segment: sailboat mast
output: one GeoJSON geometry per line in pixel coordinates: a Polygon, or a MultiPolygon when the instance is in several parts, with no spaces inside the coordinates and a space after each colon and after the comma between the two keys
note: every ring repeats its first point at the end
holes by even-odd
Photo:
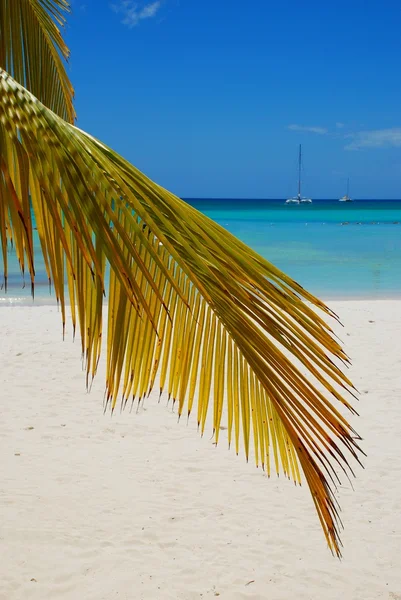
{"type": "Polygon", "coordinates": [[[347,198],[349,195],[349,176],[347,179],[347,198]]]}
{"type": "Polygon", "coordinates": [[[301,196],[301,143],[299,146],[299,168],[298,187],[298,197],[300,200],[301,196]]]}

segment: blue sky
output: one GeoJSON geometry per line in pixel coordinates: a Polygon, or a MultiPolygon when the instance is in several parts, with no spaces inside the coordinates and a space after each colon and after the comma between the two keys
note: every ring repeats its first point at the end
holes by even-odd
{"type": "Polygon", "coordinates": [[[401,5],[397,1],[353,0],[332,2],[283,0],[274,2],[266,0],[74,0],[65,36],[72,52],[68,70],[75,87],[79,126],[104,141],[160,184],[183,197],[226,197],[281,198],[296,193],[297,146],[302,142],[304,158],[304,193],[315,198],[337,197],[345,192],[347,175],[351,181],[351,195],[357,198],[401,198],[401,5]]]}

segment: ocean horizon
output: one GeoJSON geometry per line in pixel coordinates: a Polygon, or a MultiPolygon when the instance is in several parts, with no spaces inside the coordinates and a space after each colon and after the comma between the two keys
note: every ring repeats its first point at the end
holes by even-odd
{"type": "MultiPolygon", "coordinates": [[[[341,203],[336,200],[314,199],[312,204],[286,205],[284,199],[200,198],[186,198],[184,200],[217,222],[295,280],[310,292],[326,300],[337,299],[383,299],[401,297],[401,200],[355,200],[349,203],[341,203]]],[[[24,285],[14,251],[10,250],[8,255],[9,265],[8,290],[0,289],[0,305],[32,303],[29,276],[25,275],[24,285]]],[[[50,291],[37,235],[34,244],[36,269],[35,304],[53,304],[56,298],[50,291]]],[[[0,258],[0,271],[4,267],[0,258]]]]}

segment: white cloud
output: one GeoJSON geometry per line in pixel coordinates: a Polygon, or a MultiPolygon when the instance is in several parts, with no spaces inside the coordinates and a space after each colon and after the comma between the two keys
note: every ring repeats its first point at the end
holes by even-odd
{"type": "Polygon", "coordinates": [[[341,129],[345,127],[344,123],[340,122],[336,122],[335,127],[336,125],[336,129],[341,129]]]}
{"type": "Polygon", "coordinates": [[[140,18],[150,18],[154,16],[156,14],[160,7],[160,1],[156,1],[146,5],[140,12],[140,18]]]}
{"type": "Polygon", "coordinates": [[[292,124],[287,127],[289,130],[303,132],[308,132],[323,135],[327,134],[328,130],[326,128],[315,126],[303,126],[295,124],[292,124]]]}
{"type": "Polygon", "coordinates": [[[345,149],[350,150],[358,150],[362,148],[372,148],[395,147],[401,147],[401,128],[392,128],[388,129],[363,131],[347,135],[346,138],[352,138],[352,140],[349,144],[345,146],[345,149]]]}
{"type": "Polygon", "coordinates": [[[161,5],[161,0],[145,3],[141,2],[139,3],[133,0],[120,0],[119,4],[112,4],[111,7],[117,13],[122,15],[122,23],[130,28],[138,25],[141,20],[152,18],[156,15],[161,5]]]}

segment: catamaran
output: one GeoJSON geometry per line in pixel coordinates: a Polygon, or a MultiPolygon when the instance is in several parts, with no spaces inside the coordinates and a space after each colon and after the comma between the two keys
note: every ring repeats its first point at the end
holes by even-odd
{"type": "Polygon", "coordinates": [[[354,201],[350,198],[349,193],[349,177],[347,180],[347,191],[346,195],[345,195],[338,200],[341,202],[350,202],[354,201]]]}
{"type": "Polygon", "coordinates": [[[303,197],[301,195],[301,172],[302,158],[302,154],[301,143],[299,146],[298,175],[298,193],[296,197],[289,198],[284,203],[289,204],[312,203],[312,199],[303,197]]]}

